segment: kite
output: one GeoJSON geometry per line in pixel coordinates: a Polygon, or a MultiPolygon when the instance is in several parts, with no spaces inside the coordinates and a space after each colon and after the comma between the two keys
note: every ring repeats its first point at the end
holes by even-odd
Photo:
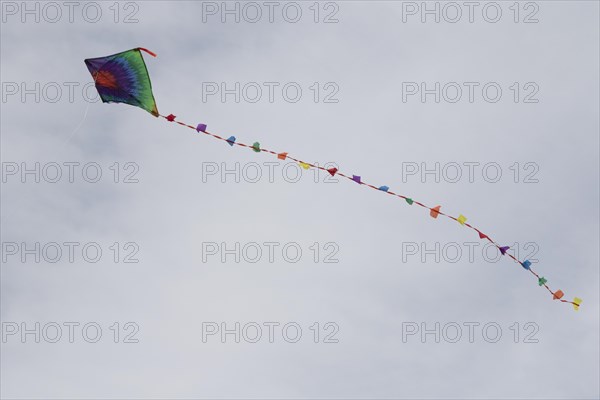
{"type": "Polygon", "coordinates": [[[125,103],[142,108],[157,117],[159,116],[149,76],[141,51],[144,51],[153,56],[157,56],[146,49],[138,48],[105,57],[94,58],[85,60],[86,65],[93,78],[99,94],[103,102],[125,103]]]}
{"type": "Polygon", "coordinates": [[[332,176],[339,176],[347,179],[357,184],[404,200],[409,206],[416,205],[427,210],[432,218],[436,219],[441,216],[451,219],[463,226],[476,232],[481,240],[486,240],[495,246],[503,256],[507,256],[536,278],[538,285],[544,288],[552,295],[552,299],[572,305],[578,311],[583,300],[575,296],[572,301],[563,299],[564,295],[562,290],[553,291],[547,284],[548,280],[544,277],[539,275],[531,268],[532,264],[529,260],[521,261],[509,252],[510,246],[502,246],[496,242],[488,235],[467,222],[467,217],[461,214],[457,217],[442,212],[440,205],[430,207],[409,197],[393,192],[387,185],[375,186],[366,182],[358,175],[347,175],[341,172],[336,168],[327,168],[292,157],[286,152],[277,152],[263,148],[259,142],[255,142],[251,145],[239,142],[235,136],[225,138],[207,131],[207,125],[202,123],[193,126],[177,120],[175,115],[171,114],[166,116],[159,113],[156,104],[152,91],[152,86],[145,62],[141,52],[145,52],[151,56],[156,57],[154,53],[144,48],[140,47],[108,56],[84,60],[89,71],[94,79],[95,86],[103,102],[110,103],[123,103],[138,107],[156,116],[225,142],[232,147],[237,146],[248,148],[257,153],[264,152],[275,156],[280,160],[289,159],[297,163],[304,169],[315,168],[328,173],[332,176]]]}

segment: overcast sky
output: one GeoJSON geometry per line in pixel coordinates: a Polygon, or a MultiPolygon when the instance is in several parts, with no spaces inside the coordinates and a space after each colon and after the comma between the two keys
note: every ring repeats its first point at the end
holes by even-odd
{"type": "Polygon", "coordinates": [[[2,295],[1,395],[5,398],[599,398],[599,4],[593,1],[434,3],[378,1],[267,3],[166,1],[42,3],[1,2],[2,295]],[[568,299],[583,298],[581,310],[554,300],[529,272],[480,240],[475,232],[447,218],[431,219],[427,210],[344,179],[327,179],[327,175],[217,140],[123,104],[103,104],[97,100],[84,60],[142,46],[158,54],[157,59],[144,54],[159,111],[193,125],[206,123],[209,131],[322,165],[335,166],[341,171],[459,216],[513,251],[568,299]],[[234,332],[239,322],[239,344],[233,332],[221,337],[222,327],[234,332]],[[254,340],[257,325],[263,336],[254,340]]]}

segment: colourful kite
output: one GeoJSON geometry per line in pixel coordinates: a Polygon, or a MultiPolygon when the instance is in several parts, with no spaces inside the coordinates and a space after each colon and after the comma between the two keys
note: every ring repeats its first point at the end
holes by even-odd
{"type": "Polygon", "coordinates": [[[547,279],[533,271],[530,260],[521,261],[508,252],[510,246],[501,246],[480,230],[466,222],[467,218],[461,214],[457,217],[441,212],[441,206],[430,207],[409,197],[394,192],[387,186],[375,186],[365,182],[357,175],[347,175],[341,172],[336,168],[326,168],[292,157],[286,152],[277,152],[262,148],[259,142],[255,142],[251,145],[238,142],[234,135],[227,138],[208,132],[205,124],[190,125],[176,120],[176,116],[172,114],[166,116],[159,114],[153,94],[149,75],[141,51],[156,57],[155,53],[143,48],[137,48],[105,57],[86,59],[85,62],[94,79],[95,85],[103,102],[126,103],[143,109],[155,116],[164,118],[169,121],[205,134],[217,139],[224,141],[233,147],[234,145],[248,148],[258,153],[263,152],[274,155],[281,160],[289,159],[295,161],[304,169],[315,168],[322,170],[333,176],[337,175],[364,186],[404,200],[410,207],[414,204],[428,210],[431,217],[436,218],[441,215],[457,222],[461,225],[477,232],[479,238],[488,241],[498,248],[501,254],[509,257],[536,278],[538,285],[547,289],[555,300],[573,305],[574,309],[578,310],[582,302],[580,298],[576,297],[571,301],[563,299],[564,295],[562,290],[552,291],[547,284],[547,279]]]}
{"type": "Polygon", "coordinates": [[[145,48],[137,48],[109,56],[89,59],[84,60],[88,69],[94,79],[95,85],[103,102],[124,103],[140,107],[158,118],[159,114],[156,105],[149,76],[141,51],[157,56],[145,48]]]}

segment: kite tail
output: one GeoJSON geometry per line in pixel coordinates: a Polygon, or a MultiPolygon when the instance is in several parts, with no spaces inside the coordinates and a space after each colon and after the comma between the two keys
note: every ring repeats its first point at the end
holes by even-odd
{"type": "Polygon", "coordinates": [[[147,49],[142,47],[138,47],[137,50],[140,50],[145,52],[153,57],[158,57],[156,56],[158,55],[153,52],[147,49]]]}
{"type": "MultiPolygon", "coordinates": [[[[290,159],[298,163],[302,168],[307,169],[311,167],[327,172],[332,176],[338,175],[359,184],[384,193],[403,199],[410,205],[415,204],[428,210],[432,218],[436,218],[441,215],[453,220],[464,226],[477,232],[480,239],[488,240],[491,243],[500,251],[501,255],[506,255],[537,278],[538,285],[545,287],[555,300],[573,305],[574,309],[578,311],[583,299],[576,297],[571,301],[563,299],[564,293],[560,290],[553,291],[546,283],[547,279],[537,274],[531,267],[531,261],[527,260],[521,261],[507,251],[511,247],[507,246],[501,246],[487,235],[475,227],[466,222],[467,218],[462,214],[456,217],[444,213],[440,210],[441,206],[430,207],[409,197],[393,192],[386,186],[377,187],[371,184],[362,181],[361,177],[356,175],[350,176],[338,171],[338,168],[327,168],[297,159],[284,152],[280,153],[260,147],[259,141],[251,145],[238,142],[234,136],[227,138],[208,132],[205,124],[200,124],[195,127],[191,125],[175,120],[176,116],[172,114],[166,116],[159,114],[159,116],[164,118],[169,121],[205,134],[226,142],[231,146],[237,145],[238,146],[249,148],[256,152],[265,152],[276,156],[281,160],[290,159]]],[[[142,48],[138,48],[154,56],[154,54],[142,48]]]]}

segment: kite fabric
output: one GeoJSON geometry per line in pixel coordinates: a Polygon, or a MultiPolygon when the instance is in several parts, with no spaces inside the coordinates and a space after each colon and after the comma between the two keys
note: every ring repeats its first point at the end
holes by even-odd
{"type": "Polygon", "coordinates": [[[544,277],[539,275],[531,268],[532,263],[528,260],[521,261],[509,252],[510,246],[502,246],[493,240],[486,234],[467,222],[467,217],[461,214],[457,217],[441,212],[441,206],[430,207],[409,197],[391,191],[389,187],[384,185],[377,187],[366,182],[358,175],[347,175],[341,172],[336,168],[327,168],[292,157],[286,152],[277,152],[261,147],[260,142],[255,142],[251,145],[239,142],[234,135],[227,138],[208,132],[206,125],[201,123],[194,126],[176,120],[176,116],[172,114],[165,116],[158,112],[152,91],[150,79],[141,51],[156,57],[155,53],[143,48],[136,48],[109,56],[85,60],[103,102],[126,103],[143,109],[156,116],[207,135],[225,142],[232,147],[237,146],[244,147],[258,153],[262,152],[274,155],[281,160],[289,159],[297,163],[304,169],[315,168],[328,173],[332,176],[338,175],[362,186],[402,199],[410,206],[414,204],[427,210],[432,218],[437,219],[440,215],[453,220],[463,226],[475,231],[480,239],[489,241],[497,248],[503,256],[507,256],[535,277],[539,286],[544,288],[552,295],[552,299],[565,303],[571,304],[578,311],[583,299],[576,297],[571,301],[563,299],[565,293],[561,290],[553,291],[547,284],[548,280],[544,277]]]}
{"type": "Polygon", "coordinates": [[[137,48],[108,56],[84,60],[90,73],[94,79],[95,85],[103,102],[108,103],[126,103],[143,109],[158,117],[159,113],[156,105],[148,72],[141,51],[144,51],[155,57],[155,54],[144,48],[137,48]]]}

